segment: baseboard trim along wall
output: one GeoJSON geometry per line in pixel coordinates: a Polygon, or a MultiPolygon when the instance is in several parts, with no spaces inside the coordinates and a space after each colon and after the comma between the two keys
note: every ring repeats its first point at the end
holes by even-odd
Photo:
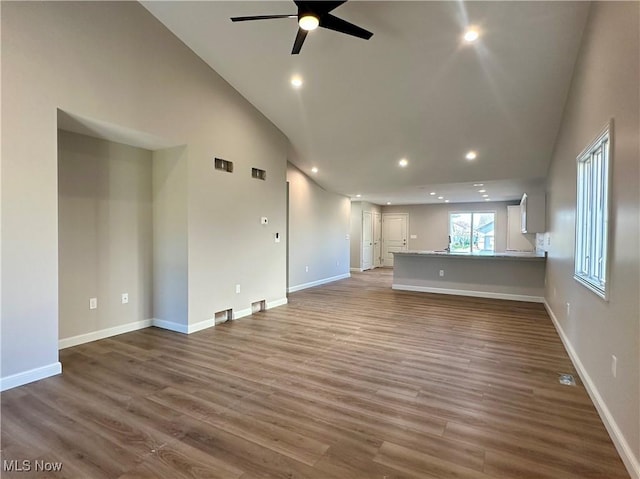
{"type": "Polygon", "coordinates": [[[361,268],[350,268],[350,271],[353,272],[363,272],[363,269],[361,268]]]}
{"type": "Polygon", "coordinates": [[[235,311],[233,311],[233,320],[241,319],[241,318],[249,316],[252,314],[252,308],[246,308],[246,309],[235,311]]]}
{"type": "Polygon", "coordinates": [[[284,305],[288,303],[288,299],[285,297],[276,300],[267,302],[266,304],[266,308],[269,309],[275,308],[284,305]]]}
{"type": "Polygon", "coordinates": [[[640,462],[626,440],[598,390],[565,333],[553,311],[545,299],[544,305],[556,329],[567,352],[582,381],[606,428],[632,479],[640,479],[640,462]]]}
{"type": "Polygon", "coordinates": [[[146,328],[152,326],[152,320],[148,319],[129,323],[113,327],[87,333],[67,338],[60,339],[58,343],[59,350],[86,343],[137,330],[146,328]]]}
{"type": "Polygon", "coordinates": [[[404,291],[423,292],[441,294],[477,297],[518,301],[540,303],[544,303],[544,297],[524,295],[478,291],[441,288],[428,287],[397,284],[393,284],[391,289],[404,291]]]}
{"type": "Polygon", "coordinates": [[[61,374],[62,370],[62,366],[59,361],[54,363],[44,366],[1,378],[0,379],[0,391],[4,391],[56,375],[61,374]]]}
{"type": "Polygon", "coordinates": [[[327,278],[290,287],[287,290],[288,293],[291,293],[305,289],[321,285],[351,277],[351,273],[346,273],[344,274],[327,278]]]}

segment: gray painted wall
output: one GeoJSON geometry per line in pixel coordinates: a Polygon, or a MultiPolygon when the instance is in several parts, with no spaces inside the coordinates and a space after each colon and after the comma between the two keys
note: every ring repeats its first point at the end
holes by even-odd
{"type": "Polygon", "coordinates": [[[348,237],[350,229],[350,202],[347,197],[328,192],[320,187],[296,167],[289,163],[287,171],[287,179],[289,186],[289,288],[294,288],[311,283],[349,274],[349,242],[348,237]],[[308,272],[304,269],[308,265],[308,272]]]}
{"type": "Polygon", "coordinates": [[[640,4],[636,2],[594,2],[587,24],[549,174],[547,205],[551,243],[548,252],[546,298],[564,333],[637,461],[640,457],[640,307],[639,303],[640,275],[639,176],[640,172],[639,123],[639,32],[640,4]],[[606,302],[573,280],[576,195],[576,156],[588,145],[611,118],[615,121],[612,155],[612,175],[610,233],[610,299],[606,302]],[[617,378],[613,377],[611,371],[611,354],[618,357],[617,378]],[[566,303],[571,303],[570,316],[567,315],[566,303]]]}
{"type": "Polygon", "coordinates": [[[188,247],[187,234],[188,228],[187,205],[187,147],[176,147],[152,152],[153,222],[153,318],[183,325],[188,325],[188,247]]]}
{"type": "Polygon", "coordinates": [[[519,204],[519,202],[488,202],[484,203],[465,203],[443,204],[383,206],[382,213],[407,213],[409,217],[409,231],[408,250],[438,250],[446,248],[448,244],[449,228],[449,213],[464,211],[496,211],[495,243],[496,251],[506,251],[507,225],[507,205],[514,204],[519,204]],[[411,239],[411,235],[416,235],[417,239],[411,239]]]}
{"type": "Polygon", "coordinates": [[[152,230],[151,151],[63,131],[59,131],[58,137],[59,319],[59,334],[62,339],[151,318],[152,288],[152,230]],[[98,309],[89,310],[88,302],[89,297],[98,297],[98,309]],[[121,293],[129,293],[129,304],[121,304],[121,293]]]}
{"type": "Polygon", "coordinates": [[[2,213],[2,377],[42,370],[58,363],[58,316],[57,109],[151,134],[166,141],[167,145],[186,145],[188,274],[188,324],[212,318],[215,311],[230,308],[241,310],[256,300],[278,301],[286,296],[286,242],[274,244],[272,234],[286,229],[285,175],[288,141],[280,131],[141,6],[133,2],[10,2],[2,4],[2,213]],[[215,155],[235,162],[235,173],[226,175],[212,170],[212,160],[215,155]],[[251,166],[268,170],[265,183],[250,178],[251,166]],[[260,216],[269,216],[269,226],[260,226],[260,216]],[[242,292],[235,295],[235,284],[242,284],[242,292]]]}

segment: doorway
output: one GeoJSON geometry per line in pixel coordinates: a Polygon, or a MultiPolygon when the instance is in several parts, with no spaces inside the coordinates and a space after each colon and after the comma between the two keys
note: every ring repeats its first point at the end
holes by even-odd
{"type": "Polygon", "coordinates": [[[373,241],[373,232],[372,213],[368,211],[363,212],[362,227],[362,270],[368,270],[373,268],[373,258],[374,254],[373,241]]]}
{"type": "Polygon", "coordinates": [[[394,260],[393,253],[399,251],[407,251],[408,215],[399,213],[382,213],[382,248],[383,252],[382,261],[384,267],[393,267],[394,260]]]}
{"type": "Polygon", "coordinates": [[[382,248],[382,223],[381,214],[378,212],[373,212],[373,256],[374,256],[373,265],[374,268],[383,267],[382,248]]]}

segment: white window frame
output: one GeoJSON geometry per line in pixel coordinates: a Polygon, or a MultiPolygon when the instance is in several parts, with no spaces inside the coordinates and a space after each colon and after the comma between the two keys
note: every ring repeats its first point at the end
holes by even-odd
{"type": "MultiPolygon", "coordinates": [[[[459,253],[462,254],[474,254],[473,249],[473,234],[474,230],[473,225],[473,216],[479,214],[494,214],[494,246],[493,251],[495,254],[496,248],[496,242],[497,220],[497,210],[480,210],[476,211],[470,210],[461,210],[459,211],[450,211],[448,221],[448,234],[451,238],[451,219],[452,215],[467,214],[471,214],[470,244],[470,253],[459,253]]],[[[452,246],[449,244],[449,248],[452,246]]]]}
{"type": "Polygon", "coordinates": [[[577,157],[576,225],[574,260],[574,279],[587,288],[605,300],[608,300],[608,259],[609,231],[610,177],[613,125],[612,120],[585,149],[577,157]]]}

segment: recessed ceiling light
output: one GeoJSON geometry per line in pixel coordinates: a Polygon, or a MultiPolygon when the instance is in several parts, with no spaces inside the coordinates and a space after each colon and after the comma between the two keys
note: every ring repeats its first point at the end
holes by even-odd
{"type": "Polygon", "coordinates": [[[299,88],[303,85],[303,81],[301,77],[298,75],[296,75],[291,78],[291,85],[295,88],[299,88]]]}
{"type": "Polygon", "coordinates": [[[360,194],[357,194],[356,197],[359,198],[363,195],[360,194]]]}
{"type": "Polygon", "coordinates": [[[490,201],[490,198],[485,198],[485,201],[490,201]]]}
{"type": "Polygon", "coordinates": [[[401,167],[406,167],[408,164],[408,160],[405,158],[403,158],[399,160],[398,165],[401,167]]]}
{"type": "Polygon", "coordinates": [[[438,199],[441,200],[443,199],[443,196],[438,196],[438,199]]]}
{"type": "Polygon", "coordinates": [[[309,31],[316,29],[319,25],[319,20],[317,16],[310,14],[306,14],[299,18],[299,24],[300,28],[304,30],[309,31]]]}
{"type": "Polygon", "coordinates": [[[313,167],[311,170],[312,174],[313,172],[314,174],[318,172],[318,168],[317,167],[313,167]]]}
{"type": "Polygon", "coordinates": [[[436,195],[436,192],[430,192],[431,197],[432,196],[436,195]]]}
{"type": "Polygon", "coordinates": [[[472,27],[469,27],[465,32],[463,37],[466,43],[472,43],[479,39],[479,32],[476,28],[472,27]]]}
{"type": "Polygon", "coordinates": [[[479,190],[478,191],[478,192],[483,193],[487,192],[486,191],[486,189],[481,189],[479,190]]]}
{"type": "Polygon", "coordinates": [[[449,203],[450,200],[446,199],[448,200],[445,200],[445,203],[449,203]]]}
{"type": "Polygon", "coordinates": [[[489,195],[487,194],[483,194],[482,197],[484,198],[488,198],[489,195]]]}
{"type": "Polygon", "coordinates": [[[465,156],[466,159],[468,160],[472,160],[476,159],[477,155],[478,154],[474,151],[469,151],[465,156]]]}
{"type": "Polygon", "coordinates": [[[390,205],[391,205],[391,202],[388,202],[385,204],[390,205]]]}
{"type": "Polygon", "coordinates": [[[475,187],[481,187],[485,185],[482,183],[476,183],[472,185],[475,187]]]}

